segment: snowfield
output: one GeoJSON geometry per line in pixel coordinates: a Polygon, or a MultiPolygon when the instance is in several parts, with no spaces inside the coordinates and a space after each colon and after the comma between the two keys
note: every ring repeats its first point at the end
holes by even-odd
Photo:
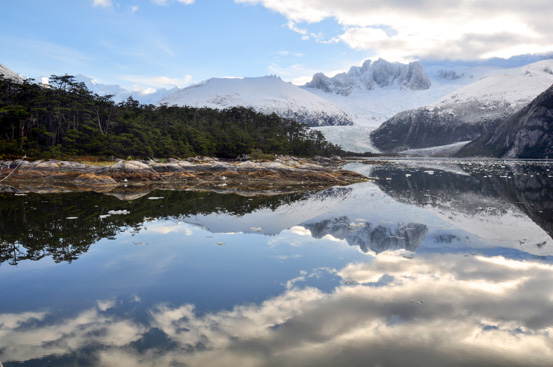
{"type": "MultiPolygon", "coordinates": [[[[478,103],[482,109],[489,109],[493,110],[497,109],[501,106],[507,106],[516,109],[518,109],[527,104],[537,96],[553,84],[553,60],[544,60],[519,68],[505,70],[501,73],[488,75],[477,81],[447,95],[429,106],[430,109],[437,108],[443,109],[453,105],[459,105],[465,103],[478,103]]],[[[448,109],[443,111],[447,113],[448,109]]]]}

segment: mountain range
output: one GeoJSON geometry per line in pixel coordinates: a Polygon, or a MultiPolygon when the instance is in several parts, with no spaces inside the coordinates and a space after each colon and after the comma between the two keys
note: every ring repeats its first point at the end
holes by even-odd
{"type": "MultiPolygon", "coordinates": [[[[118,85],[101,84],[86,75],[76,75],[75,80],[85,83],[91,91],[100,95],[110,95],[116,103],[131,97],[145,104],[161,104],[222,109],[237,106],[245,106],[266,114],[273,113],[319,129],[330,142],[338,144],[351,151],[362,153],[366,151],[398,152],[415,149],[437,152],[433,147],[454,144],[453,152],[467,142],[494,131],[508,119],[512,126],[520,126],[521,122],[514,123],[511,117],[553,84],[553,61],[546,56],[531,55],[507,59],[494,59],[468,62],[452,61],[424,61],[405,64],[389,62],[385,60],[366,61],[360,66],[352,66],[349,71],[330,77],[318,72],[305,86],[296,86],[275,76],[244,78],[215,78],[184,88],[149,90],[141,92],[127,90],[118,85]]],[[[0,64],[0,75],[21,81],[23,77],[0,64]]],[[[490,150],[476,149],[482,154],[498,154],[499,148],[490,150]]],[[[502,155],[517,156],[513,150],[507,153],[502,150],[502,155]]],[[[524,145],[534,138],[525,138],[524,145]]],[[[532,120],[538,119],[534,110],[532,120]]]]}
{"type": "Polygon", "coordinates": [[[520,68],[505,70],[501,73],[488,75],[479,80],[449,94],[429,106],[401,112],[385,122],[370,135],[374,146],[383,151],[398,151],[444,145],[475,139],[487,131],[492,130],[514,113],[529,103],[538,95],[553,84],[553,60],[544,60],[520,68]]]}

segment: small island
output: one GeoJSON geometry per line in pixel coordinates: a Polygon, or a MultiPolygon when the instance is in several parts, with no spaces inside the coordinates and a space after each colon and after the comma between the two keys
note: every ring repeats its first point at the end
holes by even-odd
{"type": "Polygon", "coordinates": [[[26,160],[0,161],[0,191],[54,192],[67,191],[107,191],[124,188],[158,188],[212,190],[230,192],[287,192],[326,188],[337,185],[345,185],[366,181],[366,177],[357,173],[340,169],[341,158],[337,157],[330,158],[316,157],[312,159],[304,159],[287,156],[276,156],[274,160],[223,161],[216,158],[198,157],[181,160],[171,158],[164,161],[120,160],[115,163],[91,164],[59,160],[40,160],[32,162],[26,160]]]}

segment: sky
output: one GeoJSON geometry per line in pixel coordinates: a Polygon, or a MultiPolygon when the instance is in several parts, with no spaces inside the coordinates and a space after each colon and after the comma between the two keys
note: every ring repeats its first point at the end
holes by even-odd
{"type": "Polygon", "coordinates": [[[104,84],[118,84],[130,90],[182,87],[214,77],[250,77],[276,74],[284,80],[299,84],[309,81],[314,73],[323,72],[328,75],[347,70],[369,58],[403,62],[420,59],[473,60],[553,51],[553,0],[543,0],[261,0],[2,0],[0,22],[0,63],[19,73],[32,77],[69,74],[85,74],[104,84]]]}

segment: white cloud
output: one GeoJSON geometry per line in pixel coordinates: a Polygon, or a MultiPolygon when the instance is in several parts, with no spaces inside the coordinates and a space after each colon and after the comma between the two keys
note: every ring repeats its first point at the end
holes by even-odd
{"type": "Polygon", "coordinates": [[[137,5],[133,5],[135,6],[131,6],[131,12],[132,14],[136,13],[139,9],[139,6],[137,5]]]}
{"type": "Polygon", "coordinates": [[[530,0],[523,2],[511,0],[496,2],[480,0],[466,1],[393,0],[389,1],[361,0],[234,0],[238,3],[262,5],[285,16],[288,20],[288,28],[302,35],[302,38],[316,38],[308,31],[309,23],[315,23],[327,19],[333,19],[343,26],[343,33],[330,41],[343,42],[354,49],[371,50],[381,57],[395,56],[399,58],[422,57],[474,58],[496,56],[511,56],[515,54],[553,51],[553,24],[550,20],[550,15],[553,11],[553,3],[540,0],[530,0]],[[299,23],[305,23],[300,28],[299,23]]]}
{"type": "Polygon", "coordinates": [[[302,40],[307,40],[311,37],[309,37],[307,29],[302,29],[298,27],[297,26],[293,21],[289,21],[287,25],[288,28],[293,31],[301,35],[302,35],[302,40]]]}
{"type": "Polygon", "coordinates": [[[304,85],[312,80],[313,77],[311,76],[301,76],[299,77],[293,78],[290,82],[295,85],[300,86],[304,85]]]}
{"type": "MultiPolygon", "coordinates": [[[[168,5],[169,1],[170,0],[152,0],[153,3],[157,5],[168,5]]],[[[185,5],[189,5],[194,4],[195,0],[176,0],[180,3],[185,5]]]]}
{"type": "Polygon", "coordinates": [[[193,78],[191,75],[186,75],[181,78],[176,77],[160,76],[152,76],[130,75],[123,75],[120,79],[135,83],[135,90],[144,90],[147,88],[155,87],[158,88],[164,88],[183,87],[188,85],[192,82],[193,78]]]}
{"type": "Polygon", "coordinates": [[[104,312],[109,309],[112,308],[116,305],[116,302],[113,300],[103,300],[105,301],[100,300],[98,302],[97,300],[98,309],[103,312],[104,312]]]}
{"type": "Polygon", "coordinates": [[[296,52],[283,50],[284,51],[279,51],[274,53],[277,55],[282,56],[288,56],[303,57],[304,55],[304,54],[300,52],[296,52]]]}
{"type": "Polygon", "coordinates": [[[93,0],[93,6],[98,7],[112,7],[112,1],[110,0],[93,0]]]}
{"type": "Polygon", "coordinates": [[[294,226],[289,229],[292,233],[303,236],[311,236],[311,231],[301,226],[294,226]]]}
{"type": "Polygon", "coordinates": [[[150,224],[148,227],[148,232],[163,234],[176,233],[184,233],[184,235],[189,236],[193,234],[192,230],[181,222],[177,223],[163,222],[159,222],[154,224],[150,224]]]}

